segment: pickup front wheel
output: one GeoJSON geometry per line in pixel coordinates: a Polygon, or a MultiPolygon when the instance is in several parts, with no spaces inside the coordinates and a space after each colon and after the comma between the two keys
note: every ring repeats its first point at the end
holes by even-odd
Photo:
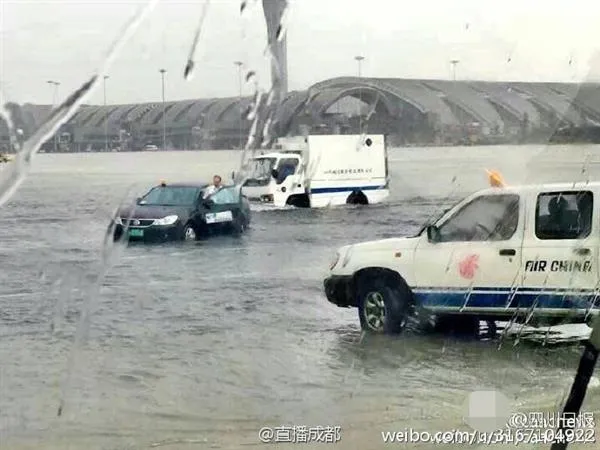
{"type": "Polygon", "coordinates": [[[362,329],[370,332],[388,334],[400,334],[405,327],[411,310],[411,293],[407,285],[401,280],[397,280],[387,276],[378,276],[372,277],[366,274],[357,280],[357,299],[359,318],[362,329]]]}

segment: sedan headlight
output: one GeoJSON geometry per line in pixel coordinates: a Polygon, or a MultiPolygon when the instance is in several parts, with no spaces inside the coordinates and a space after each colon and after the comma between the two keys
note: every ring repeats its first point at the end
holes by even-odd
{"type": "Polygon", "coordinates": [[[176,215],[170,215],[154,221],[155,226],[156,225],[171,225],[178,221],[178,216],[176,215]]]}
{"type": "Polygon", "coordinates": [[[115,216],[114,219],[114,223],[117,225],[123,225],[123,223],[121,217],[117,216],[115,216]]]}

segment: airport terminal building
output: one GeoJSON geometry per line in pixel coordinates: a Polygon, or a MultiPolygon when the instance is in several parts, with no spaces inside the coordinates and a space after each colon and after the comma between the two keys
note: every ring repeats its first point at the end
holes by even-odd
{"type": "MultiPolygon", "coordinates": [[[[360,77],[340,77],[319,82],[307,90],[288,92],[276,116],[275,131],[279,136],[306,133],[356,133],[365,128],[369,133],[384,133],[391,145],[440,145],[536,142],[546,142],[556,129],[600,125],[600,84],[537,83],[365,78],[360,77]]],[[[163,148],[163,131],[167,150],[234,149],[245,145],[251,124],[246,115],[255,99],[234,97],[137,104],[97,106],[84,105],[71,120],[62,127],[56,138],[48,141],[42,150],[47,152],[92,151],[134,151],[149,148],[163,148]]],[[[10,104],[14,125],[22,130],[22,138],[29,136],[47,116],[51,109],[48,105],[10,104]]],[[[0,152],[10,149],[6,123],[0,125],[0,152]]]]}

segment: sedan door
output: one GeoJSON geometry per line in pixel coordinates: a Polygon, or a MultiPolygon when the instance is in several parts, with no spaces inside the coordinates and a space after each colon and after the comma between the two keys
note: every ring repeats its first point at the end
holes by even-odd
{"type": "Polygon", "coordinates": [[[236,186],[227,186],[220,189],[209,197],[210,205],[205,213],[204,219],[207,225],[233,223],[237,220],[241,212],[240,203],[240,189],[236,186]]]}

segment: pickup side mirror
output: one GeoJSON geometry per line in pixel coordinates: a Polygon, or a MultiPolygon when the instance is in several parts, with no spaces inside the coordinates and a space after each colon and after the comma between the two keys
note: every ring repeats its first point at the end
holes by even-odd
{"type": "Polygon", "coordinates": [[[427,237],[429,241],[429,242],[434,243],[440,242],[440,238],[441,238],[439,230],[435,225],[428,225],[426,229],[427,237]]]}
{"type": "Polygon", "coordinates": [[[235,177],[236,173],[237,172],[233,171],[231,173],[231,179],[234,180],[235,180],[235,177]]]}
{"type": "Polygon", "coordinates": [[[273,178],[277,179],[279,175],[279,173],[277,169],[272,169],[271,174],[273,178]]]}
{"type": "Polygon", "coordinates": [[[208,198],[202,200],[202,205],[208,209],[210,209],[214,203],[214,202],[212,199],[208,198]]]}

